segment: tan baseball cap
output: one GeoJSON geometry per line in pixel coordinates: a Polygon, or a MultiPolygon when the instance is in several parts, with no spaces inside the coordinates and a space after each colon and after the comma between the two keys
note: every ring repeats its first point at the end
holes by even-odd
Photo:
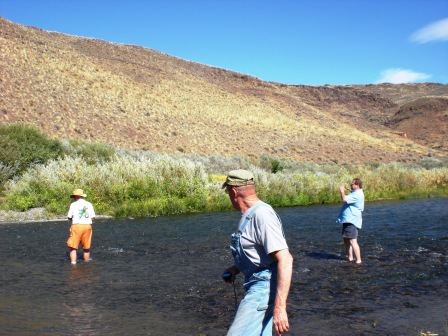
{"type": "Polygon", "coordinates": [[[239,169],[241,170],[233,170],[228,173],[226,180],[222,185],[222,189],[228,186],[242,186],[253,185],[255,184],[253,175],[250,171],[239,169]]]}

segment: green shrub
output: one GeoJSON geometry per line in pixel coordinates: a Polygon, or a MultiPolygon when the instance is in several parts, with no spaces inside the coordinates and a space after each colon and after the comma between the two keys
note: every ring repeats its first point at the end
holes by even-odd
{"type": "MultiPolygon", "coordinates": [[[[349,189],[349,184],[354,177],[360,177],[363,181],[363,187],[367,200],[390,198],[448,196],[448,167],[427,168],[420,165],[410,165],[395,163],[388,164],[346,165],[321,165],[279,160],[279,164],[285,169],[273,173],[270,164],[259,167],[255,158],[252,162],[236,157],[229,158],[215,156],[201,157],[197,155],[166,155],[153,152],[143,152],[119,150],[109,157],[88,162],[84,156],[79,153],[34,165],[21,175],[6,182],[4,192],[6,200],[2,207],[22,211],[34,207],[44,207],[50,213],[65,216],[70,203],[69,193],[75,188],[82,188],[86,192],[88,200],[94,205],[96,213],[121,217],[139,217],[210,211],[227,211],[233,209],[228,197],[221,187],[228,170],[241,168],[251,170],[255,175],[258,197],[276,207],[340,202],[339,186],[344,185],[349,189]]],[[[430,165],[439,164],[432,160],[430,165]]]]}
{"type": "Polygon", "coordinates": [[[274,174],[283,170],[282,162],[278,159],[265,154],[259,157],[258,166],[269,172],[274,173],[274,174]]]}
{"type": "Polygon", "coordinates": [[[0,152],[0,163],[4,166],[13,167],[17,168],[16,173],[22,173],[32,165],[37,164],[43,164],[64,154],[63,147],[59,141],[50,138],[34,126],[25,124],[15,123],[17,124],[3,125],[0,126],[0,148],[3,148],[0,152]]]}
{"type": "Polygon", "coordinates": [[[5,209],[12,210],[25,211],[32,207],[36,207],[38,206],[36,200],[36,195],[31,193],[17,193],[9,195],[7,202],[7,208],[5,209]]]}

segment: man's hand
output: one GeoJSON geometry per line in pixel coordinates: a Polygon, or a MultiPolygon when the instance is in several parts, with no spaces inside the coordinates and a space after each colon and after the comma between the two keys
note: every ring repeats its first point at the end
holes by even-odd
{"type": "Polygon", "coordinates": [[[285,308],[283,307],[277,307],[277,305],[274,309],[273,318],[273,322],[275,330],[278,336],[280,336],[284,333],[287,333],[289,330],[289,325],[287,313],[285,308]]]}
{"type": "Polygon", "coordinates": [[[223,277],[223,280],[228,283],[234,283],[235,279],[235,276],[240,272],[236,266],[235,265],[233,266],[228,268],[224,271],[223,276],[225,274],[229,274],[232,276],[228,277],[223,277]]]}
{"type": "Polygon", "coordinates": [[[345,203],[346,201],[345,188],[344,186],[340,186],[339,188],[342,201],[345,203]]]}

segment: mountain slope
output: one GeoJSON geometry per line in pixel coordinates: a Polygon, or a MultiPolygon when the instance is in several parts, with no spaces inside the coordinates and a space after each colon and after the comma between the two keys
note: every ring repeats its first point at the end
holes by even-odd
{"type": "Polygon", "coordinates": [[[445,151],[448,151],[448,98],[420,98],[403,105],[399,109],[386,124],[412,138],[416,142],[428,147],[445,151]]]}
{"type": "MultiPolygon", "coordinates": [[[[48,134],[60,139],[78,138],[109,143],[127,149],[145,149],[168,153],[181,152],[189,153],[252,156],[267,154],[278,157],[320,163],[328,162],[353,163],[372,161],[384,162],[397,161],[413,162],[424,156],[447,157],[446,146],[433,145],[436,134],[422,132],[417,140],[411,136],[417,132],[407,130],[408,138],[402,137],[405,127],[394,122],[397,113],[404,106],[422,98],[448,99],[448,85],[439,84],[324,86],[283,85],[279,83],[267,82],[242,74],[179,59],[147,48],[110,43],[100,40],[70,36],[15,24],[0,17],[0,41],[2,48],[0,63],[0,123],[25,122],[36,125],[48,134]]],[[[430,112],[424,116],[430,122],[437,119],[430,112]]],[[[446,126],[433,131],[446,136],[446,126]]]]}

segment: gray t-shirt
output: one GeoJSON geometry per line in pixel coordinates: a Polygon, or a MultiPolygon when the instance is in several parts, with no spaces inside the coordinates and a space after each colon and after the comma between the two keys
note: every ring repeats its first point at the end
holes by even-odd
{"type": "MultiPolygon", "coordinates": [[[[282,225],[277,215],[270,205],[264,203],[257,208],[254,213],[244,232],[241,237],[241,242],[246,254],[253,263],[258,266],[262,265],[267,266],[276,260],[273,256],[269,256],[270,253],[286,249],[288,248],[283,232],[282,225]]],[[[251,210],[251,208],[259,202],[257,202],[243,214],[238,226],[238,231],[251,210]]]]}

